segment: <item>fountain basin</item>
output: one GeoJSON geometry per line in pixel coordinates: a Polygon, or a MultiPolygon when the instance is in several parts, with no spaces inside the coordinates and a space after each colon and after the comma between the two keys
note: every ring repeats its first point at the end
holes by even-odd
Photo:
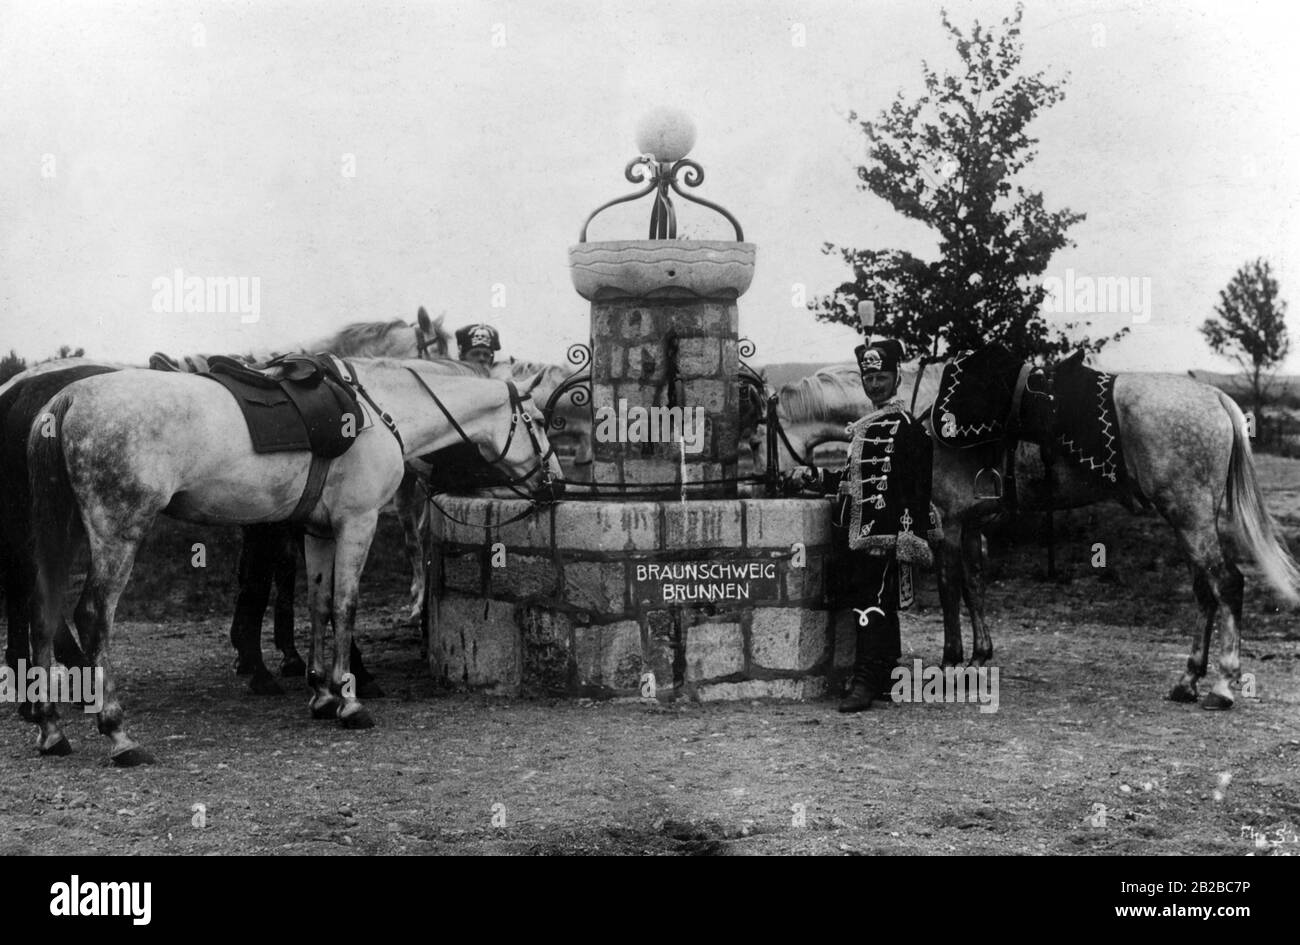
{"type": "Polygon", "coordinates": [[[590,242],[575,244],[569,251],[571,277],[576,290],[585,300],[594,301],[629,298],[646,299],[665,298],[735,300],[749,288],[753,277],[756,245],[747,242],[657,239],[590,242]]]}
{"type": "Polygon", "coordinates": [[[431,511],[433,561],[428,662],[433,675],[447,685],[505,694],[555,694],[604,698],[633,696],[704,701],[771,697],[797,699],[820,697],[843,673],[845,658],[836,659],[835,636],[824,599],[825,566],[830,550],[829,504],[818,499],[757,499],[681,501],[567,501],[519,522],[499,525],[528,508],[523,500],[443,496],[431,511]]]}

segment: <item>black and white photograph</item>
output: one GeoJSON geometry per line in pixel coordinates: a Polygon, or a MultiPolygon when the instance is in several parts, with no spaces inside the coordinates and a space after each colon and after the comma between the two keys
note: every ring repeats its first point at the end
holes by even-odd
{"type": "MultiPolygon", "coordinates": [[[[573,856],[1278,857],[1300,854],[1300,360],[1296,9],[1274,0],[715,0],[257,0],[9,0],[0,5],[0,457],[0,855],[86,857],[85,868],[43,880],[31,914],[150,923],[166,895],[91,867],[100,857],[573,856]]],[[[1114,865],[1086,901],[1100,915],[1206,920],[1230,936],[1252,915],[1249,878],[1225,861],[1195,870],[1114,865]]]]}

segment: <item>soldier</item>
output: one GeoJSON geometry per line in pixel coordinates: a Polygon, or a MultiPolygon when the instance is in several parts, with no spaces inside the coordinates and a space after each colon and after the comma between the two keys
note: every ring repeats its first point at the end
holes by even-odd
{"type": "Polygon", "coordinates": [[[459,350],[459,360],[473,363],[482,366],[486,372],[495,362],[495,352],[500,350],[499,334],[492,326],[485,324],[476,324],[463,327],[455,333],[459,350]]]}
{"type": "Polygon", "coordinates": [[[901,343],[889,338],[855,348],[864,389],[875,409],[848,427],[852,439],[846,466],[839,470],[797,470],[788,479],[793,486],[837,497],[833,520],[836,557],[828,579],[833,607],[851,607],[857,616],[856,648],[851,691],[839,706],[840,713],[868,710],[874,698],[887,697],[892,686],[891,673],[902,652],[898,611],[912,605],[912,564],[931,565],[932,556],[928,541],[942,537],[930,506],[932,445],[920,421],[912,417],[896,397],[903,351],[901,343]]]}

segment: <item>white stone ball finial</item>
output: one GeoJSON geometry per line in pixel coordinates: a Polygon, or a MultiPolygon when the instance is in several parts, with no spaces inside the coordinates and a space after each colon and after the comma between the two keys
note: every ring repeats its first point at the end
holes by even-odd
{"type": "Polygon", "coordinates": [[[638,122],[636,130],[636,143],[640,153],[653,155],[660,163],[672,163],[685,157],[694,145],[696,136],[696,128],[690,116],[683,110],[665,106],[661,106],[650,110],[638,122]]]}

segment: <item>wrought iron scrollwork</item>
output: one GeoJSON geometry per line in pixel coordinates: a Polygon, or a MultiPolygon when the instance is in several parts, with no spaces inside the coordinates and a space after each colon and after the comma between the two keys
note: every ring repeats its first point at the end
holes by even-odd
{"type": "Polygon", "coordinates": [[[639,191],[610,200],[593,211],[584,222],[578,242],[586,242],[589,223],[600,213],[612,206],[638,199],[656,191],[649,229],[649,239],[677,239],[676,209],[673,204],[670,191],[692,202],[709,208],[723,216],[733,226],[736,242],[744,242],[743,230],[734,216],[720,205],[685,192],[678,185],[679,181],[687,187],[696,188],[704,181],[704,169],[696,162],[685,157],[673,163],[658,162],[646,154],[632,160],[625,168],[625,178],[631,183],[640,183],[649,177],[648,183],[639,191]]]}
{"type": "Polygon", "coordinates": [[[555,387],[542,410],[548,433],[560,433],[568,426],[565,418],[556,412],[562,397],[568,395],[572,404],[580,407],[589,403],[591,398],[590,377],[589,368],[592,356],[590,346],[580,343],[575,343],[566,350],[566,359],[576,369],[555,387]]]}

